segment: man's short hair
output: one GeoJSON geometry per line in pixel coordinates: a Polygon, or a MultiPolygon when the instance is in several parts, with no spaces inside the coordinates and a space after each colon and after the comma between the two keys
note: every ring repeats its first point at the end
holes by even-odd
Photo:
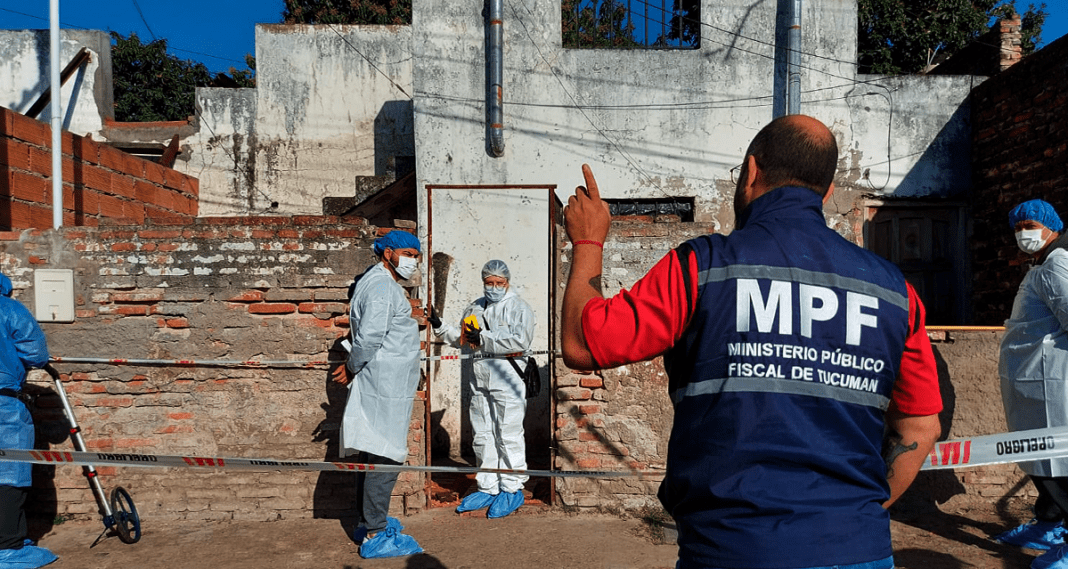
{"type": "Polygon", "coordinates": [[[836,140],[829,130],[814,130],[801,127],[789,115],[773,120],[756,135],[746,152],[746,156],[753,155],[770,188],[792,185],[810,188],[822,197],[826,194],[833,180],[837,168],[838,152],[836,140]]]}

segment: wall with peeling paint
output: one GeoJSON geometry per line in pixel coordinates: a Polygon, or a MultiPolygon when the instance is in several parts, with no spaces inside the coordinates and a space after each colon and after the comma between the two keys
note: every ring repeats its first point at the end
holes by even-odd
{"type": "Polygon", "coordinates": [[[397,157],[415,156],[412,116],[411,29],[405,26],[260,25],[256,27],[257,88],[253,89],[197,89],[199,133],[183,142],[183,159],[175,167],[199,177],[204,181],[202,198],[204,215],[291,214],[323,214],[323,197],[370,197],[358,193],[356,176],[394,176],[397,157]]]}
{"type": "MultiPolygon", "coordinates": [[[[79,68],[62,87],[62,123],[64,129],[79,135],[96,134],[102,129],[105,118],[113,117],[113,99],[111,75],[111,41],[106,31],[62,29],[60,33],[60,67],[65,67],[84,46],[90,51],[90,61],[79,68]]],[[[0,101],[0,106],[22,113],[26,112],[50,85],[49,66],[49,31],[45,30],[0,30],[0,101]]],[[[50,123],[51,107],[46,105],[37,118],[43,122],[50,123]]]]}
{"type": "MultiPolygon", "coordinates": [[[[579,165],[591,163],[606,198],[694,197],[699,221],[711,221],[719,231],[732,227],[730,168],[739,163],[750,140],[772,117],[774,107],[776,3],[707,2],[702,11],[703,39],[699,50],[583,50],[562,48],[559,0],[526,0],[505,6],[504,101],[505,155],[496,159],[487,152],[485,109],[485,65],[483,3],[476,0],[428,0],[414,6],[413,51],[415,57],[417,168],[420,184],[555,184],[562,199],[582,180],[579,165]]],[[[828,210],[831,225],[855,240],[856,201],[866,194],[890,197],[948,197],[967,192],[968,113],[961,108],[975,79],[970,77],[858,77],[855,72],[856,6],[851,0],[822,0],[803,3],[802,111],[826,122],[838,137],[841,155],[837,200],[828,210]]]]}

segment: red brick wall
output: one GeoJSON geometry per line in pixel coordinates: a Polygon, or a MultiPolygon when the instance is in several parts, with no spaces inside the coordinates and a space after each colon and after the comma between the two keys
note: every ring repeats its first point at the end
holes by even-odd
{"type": "MultiPolygon", "coordinates": [[[[146,219],[179,217],[190,220],[197,215],[199,187],[197,179],[86,138],[65,131],[62,136],[63,160],[63,226],[98,226],[102,219],[125,219],[139,224],[146,219]]],[[[48,124],[32,119],[5,108],[0,108],[0,230],[52,228],[51,145],[51,129],[48,124]]]]}
{"type": "Polygon", "coordinates": [[[972,283],[975,324],[1001,325],[1008,316],[1017,287],[1025,271],[1008,222],[1008,213],[1017,203],[1038,197],[1052,203],[1064,219],[1068,220],[1068,112],[1068,37],[1063,37],[979,85],[973,91],[973,179],[974,195],[972,249],[974,278],[972,283]]]}
{"type": "MultiPolygon", "coordinates": [[[[337,340],[348,333],[347,292],[352,279],[374,261],[369,245],[384,229],[331,217],[254,217],[246,218],[200,218],[191,224],[168,218],[139,224],[0,233],[0,270],[14,281],[15,298],[33,310],[35,268],[74,270],[76,322],[43,324],[52,356],[173,360],[269,360],[314,361],[345,359],[337,340]]],[[[338,434],[348,389],[329,380],[331,366],[121,365],[60,362],[54,365],[61,373],[89,448],[96,451],[306,460],[337,460],[338,434]]],[[[351,473],[198,471],[101,467],[104,488],[122,485],[132,493],[143,519],[260,520],[350,515],[354,500],[351,473]]],[[[79,467],[37,467],[31,509],[36,517],[50,522],[55,516],[95,518],[97,509],[79,467]]],[[[35,372],[27,389],[42,395],[35,415],[39,448],[72,450],[59,401],[48,375],[35,372]]],[[[425,507],[424,475],[408,471],[394,490],[394,513],[425,507]]],[[[415,401],[409,439],[409,464],[425,464],[425,399],[421,393],[415,401]]]]}

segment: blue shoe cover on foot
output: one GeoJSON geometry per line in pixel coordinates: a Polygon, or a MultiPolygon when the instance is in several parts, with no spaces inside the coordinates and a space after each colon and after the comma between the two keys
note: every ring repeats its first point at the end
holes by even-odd
{"type": "Polygon", "coordinates": [[[363,559],[398,557],[422,553],[422,549],[413,537],[401,533],[397,528],[399,522],[394,518],[386,528],[380,531],[361,545],[359,549],[359,554],[363,559]]]}
{"type": "Polygon", "coordinates": [[[489,508],[487,517],[491,519],[504,517],[512,513],[516,510],[523,504],[525,499],[522,490],[513,493],[505,492],[500,492],[497,497],[489,508]]]}
{"type": "Polygon", "coordinates": [[[32,545],[32,540],[26,540],[24,546],[18,549],[12,549],[0,550],[0,567],[7,569],[35,569],[49,564],[57,560],[57,556],[47,549],[32,545]]]}
{"type": "Polygon", "coordinates": [[[478,510],[490,506],[500,494],[494,495],[481,491],[477,491],[464,498],[460,505],[456,508],[456,512],[459,513],[478,510]]]}
{"type": "Polygon", "coordinates": [[[1032,520],[996,536],[992,539],[999,542],[1020,547],[1039,550],[1046,550],[1065,543],[1065,535],[1068,531],[1061,522],[1044,522],[1033,519],[1032,520]]]}
{"type": "Polygon", "coordinates": [[[1032,569],[1068,569],[1068,545],[1062,545],[1051,548],[1051,549],[1033,560],[1031,566],[1032,569]]]}

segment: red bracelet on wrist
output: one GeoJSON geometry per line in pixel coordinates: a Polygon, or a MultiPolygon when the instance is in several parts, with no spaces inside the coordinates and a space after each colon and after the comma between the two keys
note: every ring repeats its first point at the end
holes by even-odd
{"type": "Polygon", "coordinates": [[[597,241],[591,240],[577,240],[572,243],[573,246],[584,244],[590,244],[595,245],[603,249],[604,247],[603,243],[597,241]]]}

